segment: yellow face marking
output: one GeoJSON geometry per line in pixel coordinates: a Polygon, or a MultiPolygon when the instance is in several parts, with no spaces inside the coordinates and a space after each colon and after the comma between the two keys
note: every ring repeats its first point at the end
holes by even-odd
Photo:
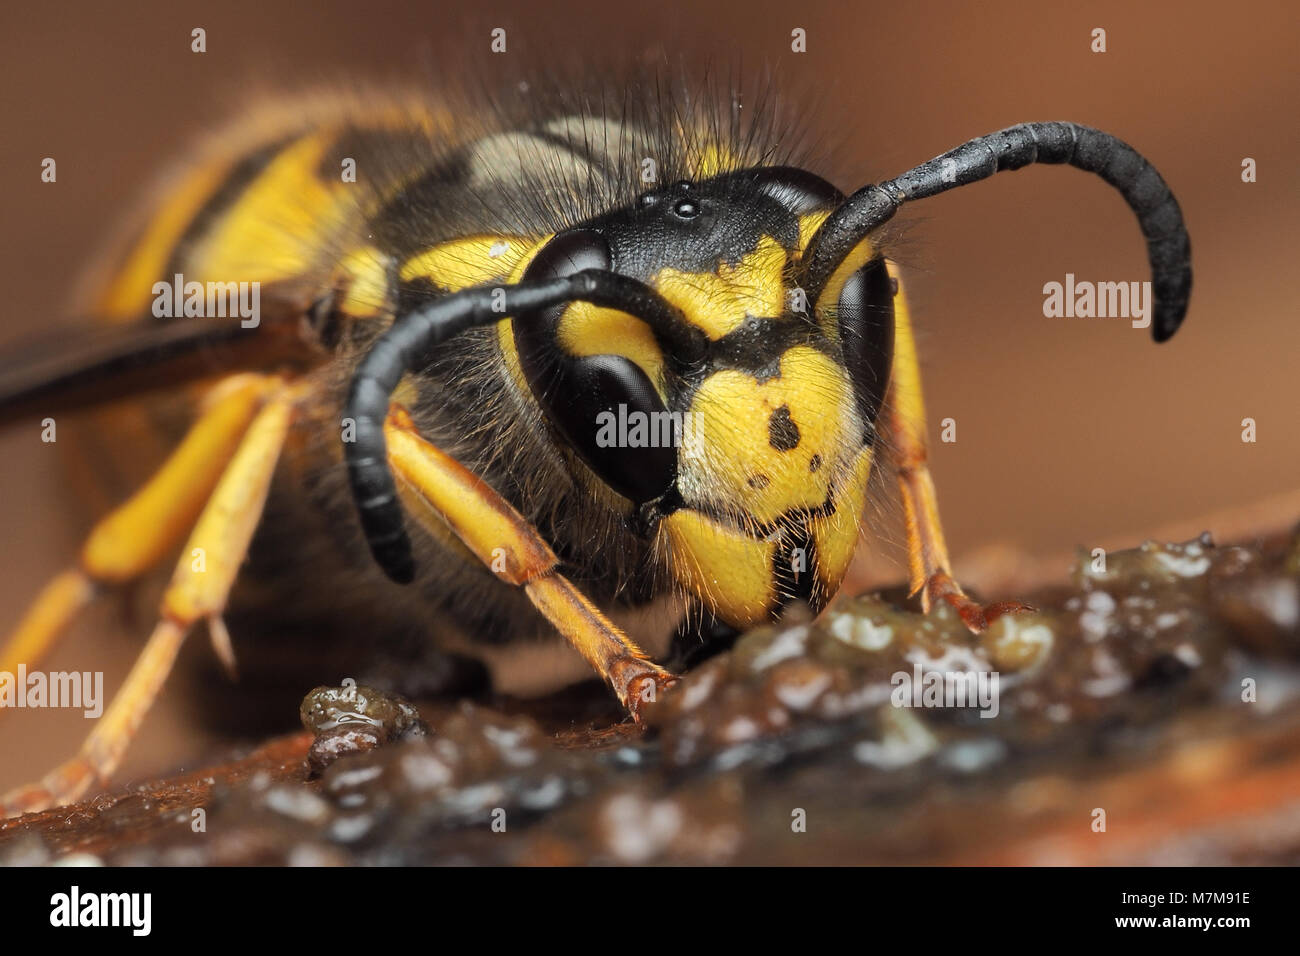
{"type": "Polygon", "coordinates": [[[712,339],[719,339],[740,326],[747,316],[774,317],[784,313],[784,277],[787,253],[774,238],[764,236],[753,251],[745,255],[734,265],[723,263],[716,273],[695,274],[665,267],[651,281],[658,292],[712,339]]]}
{"type": "Polygon", "coordinates": [[[389,259],[373,247],[363,247],[346,255],[341,262],[341,268],[345,290],[339,305],[341,312],[356,318],[372,318],[383,314],[386,310],[389,291],[388,274],[389,259]]]}
{"type": "Polygon", "coordinates": [[[829,598],[837,591],[856,551],[863,513],[865,507],[872,460],[872,448],[864,447],[853,462],[846,478],[835,497],[835,513],[814,518],[810,522],[816,557],[816,571],[822,592],[829,598]]]}
{"type": "MultiPolygon", "coordinates": [[[[530,390],[520,364],[516,345],[514,339],[512,322],[504,321],[497,324],[498,343],[509,374],[517,389],[523,394],[528,395],[530,390]]],[[[519,282],[535,256],[554,236],[553,233],[536,240],[532,246],[526,249],[514,266],[508,278],[509,283],[519,282]]]]}
{"type": "Polygon", "coordinates": [[[812,237],[831,215],[832,209],[808,214],[798,218],[799,227],[798,256],[801,259],[812,237]]]}
{"type": "Polygon", "coordinates": [[[715,373],[698,388],[691,407],[693,436],[702,452],[696,459],[683,456],[679,465],[681,490],[688,501],[709,502],[725,510],[742,513],[761,523],[773,522],[789,510],[821,506],[829,495],[831,478],[848,434],[845,410],[852,407],[851,382],[835,361],[809,346],[795,346],[781,358],[779,376],[761,384],[745,372],[725,369],[715,373]]]}
{"type": "Polygon", "coordinates": [[[837,308],[841,292],[845,283],[876,253],[870,239],[863,239],[848,255],[830,276],[815,306],[818,316],[823,320],[823,325],[837,335],[836,323],[829,321],[831,311],[837,308]]]}
{"type": "Polygon", "coordinates": [[[532,238],[493,236],[474,236],[443,243],[417,254],[402,264],[399,274],[403,282],[425,276],[436,286],[453,292],[510,276],[523,258],[537,247],[537,240],[532,238]]]}
{"type": "Polygon", "coordinates": [[[754,539],[737,529],[725,526],[696,511],[682,508],[660,522],[661,533],[666,536],[673,572],[680,584],[702,600],[715,615],[735,627],[745,627],[766,620],[777,601],[772,569],[776,542],[754,539]]]}
{"type": "Polygon", "coordinates": [[[661,382],[664,359],[653,333],[646,323],[626,313],[611,309],[598,307],[585,302],[574,302],[566,310],[558,325],[558,342],[564,350],[573,356],[587,356],[614,354],[629,358],[642,369],[656,387],[661,382]]]}

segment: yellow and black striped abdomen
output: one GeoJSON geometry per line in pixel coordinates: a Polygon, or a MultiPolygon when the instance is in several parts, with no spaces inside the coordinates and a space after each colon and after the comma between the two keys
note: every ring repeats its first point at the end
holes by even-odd
{"type": "MultiPolygon", "coordinates": [[[[95,302],[95,312],[112,320],[131,320],[150,313],[155,283],[182,275],[185,282],[258,283],[272,295],[278,287],[325,292],[339,275],[357,274],[361,283],[374,280],[373,265],[363,259],[369,227],[387,200],[434,169],[457,146],[453,122],[438,108],[412,102],[384,102],[376,108],[364,108],[351,100],[317,100],[268,108],[217,135],[158,191],[162,201],[136,233],[95,302]]],[[[377,291],[372,283],[361,294],[377,291]]]]}

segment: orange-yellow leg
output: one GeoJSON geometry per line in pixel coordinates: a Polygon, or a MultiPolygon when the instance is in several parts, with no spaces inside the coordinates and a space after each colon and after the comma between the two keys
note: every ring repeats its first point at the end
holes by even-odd
{"type": "Polygon", "coordinates": [[[84,544],[78,564],[55,577],[42,591],[0,650],[0,672],[15,673],[20,663],[34,669],[79,610],[89,603],[100,585],[121,585],[140,577],[166,557],[192,526],[274,381],[262,375],[236,375],[217,385],[207,399],[203,411],[182,442],[146,485],[94,527],[84,544]]]}
{"type": "Polygon", "coordinates": [[[648,659],[647,655],[558,571],[559,560],[533,527],[486,483],[419,435],[405,408],[394,403],[385,424],[389,462],[407,504],[414,516],[439,536],[448,527],[469,552],[511,586],[522,587],[534,605],[609,684],[634,718],[640,720],[640,708],[676,681],[674,676],[648,659]]]}
{"type": "MultiPolygon", "coordinates": [[[[979,631],[1004,613],[1032,610],[1029,605],[1014,601],[981,605],[968,597],[953,577],[939,514],[935,487],[927,463],[926,419],[917,355],[907,304],[900,279],[895,300],[895,337],[889,397],[881,417],[881,425],[894,453],[905,518],[911,593],[921,592],[923,608],[927,611],[938,601],[945,601],[953,607],[972,631],[979,631]]],[[[891,262],[890,270],[895,279],[899,278],[891,262]]]]}
{"type": "MultiPolygon", "coordinates": [[[[224,632],[219,619],[259,519],[299,393],[296,386],[277,384],[259,396],[262,403],[225,466],[217,469],[219,477],[196,522],[161,602],[159,622],[118,693],[76,756],[34,784],[0,797],[0,816],[30,812],[79,799],[97,782],[102,783],[112,774],[170,671],[185,635],[202,618],[224,632]]],[[[150,517],[137,498],[124,507],[139,506],[138,519],[150,517]]],[[[167,499],[159,497],[154,503],[164,508],[167,499]]],[[[200,472],[212,466],[205,460],[200,472]]]]}

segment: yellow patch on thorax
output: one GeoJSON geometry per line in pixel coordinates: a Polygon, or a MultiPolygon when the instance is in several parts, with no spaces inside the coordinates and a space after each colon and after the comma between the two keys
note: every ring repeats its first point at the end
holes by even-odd
{"type": "Polygon", "coordinates": [[[480,235],[444,242],[414,255],[403,264],[399,273],[401,280],[406,281],[422,277],[427,278],[436,286],[453,292],[512,276],[516,267],[526,255],[537,247],[538,241],[532,238],[480,235]]]}
{"type": "MultiPolygon", "coordinates": [[[[404,282],[424,276],[437,287],[453,292],[494,281],[517,283],[538,251],[553,238],[553,234],[537,237],[479,235],[447,241],[414,255],[400,266],[399,276],[404,282]]],[[[510,321],[503,321],[497,324],[498,339],[504,360],[512,380],[521,391],[527,393],[528,387],[521,368],[510,321]]]]}
{"type": "Polygon", "coordinates": [[[341,259],[340,268],[344,291],[339,304],[340,311],[355,318],[373,318],[385,313],[388,306],[389,290],[388,275],[389,259],[376,248],[368,246],[352,250],[341,259]]]}
{"type": "Polygon", "coordinates": [[[193,278],[226,281],[268,281],[298,277],[306,272],[320,252],[323,238],[341,224],[352,198],[347,191],[356,188],[342,181],[326,182],[319,174],[321,163],[336,138],[332,130],[304,137],[281,151],[240,195],[204,237],[191,260],[202,275],[193,278]]]}
{"type": "Polygon", "coordinates": [[[652,280],[652,284],[662,296],[681,311],[689,321],[701,328],[713,340],[719,339],[740,326],[748,316],[777,317],[784,313],[786,250],[773,238],[764,236],[754,250],[734,264],[723,263],[715,273],[691,273],[669,268],[661,269],[652,280]]]}

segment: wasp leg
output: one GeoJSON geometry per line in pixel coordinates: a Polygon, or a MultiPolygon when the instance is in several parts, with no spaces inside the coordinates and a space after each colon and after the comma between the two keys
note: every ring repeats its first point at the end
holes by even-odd
{"type": "Polygon", "coordinates": [[[198,620],[218,621],[261,514],[275,468],[290,425],[299,389],[282,384],[265,399],[219,477],[192,530],[160,605],[160,620],[123,685],[76,756],[44,777],[39,783],[15,790],[0,799],[0,817],[38,810],[79,799],[97,782],[104,782],[114,770],[169,673],[186,634],[198,620]]]}
{"type": "MultiPolygon", "coordinates": [[[[909,312],[900,283],[895,301],[895,337],[889,396],[881,416],[884,430],[895,453],[897,473],[905,515],[911,593],[921,592],[923,609],[927,611],[938,601],[947,601],[972,631],[981,631],[1002,614],[1032,610],[1029,605],[1014,601],[982,605],[967,596],[953,577],[938,510],[936,490],[927,463],[926,418],[917,356],[909,312]]],[[[891,275],[899,279],[891,264],[891,275]]]]}
{"type": "Polygon", "coordinates": [[[205,403],[205,409],[175,451],[144,487],[95,526],[82,548],[78,565],[59,574],[44,588],[0,650],[0,672],[14,673],[21,663],[33,669],[52,647],[73,617],[93,599],[99,586],[125,584],[149,571],[171,551],[194,522],[261,403],[274,381],[262,375],[235,375],[216,386],[205,403]]]}
{"type": "Polygon", "coordinates": [[[423,523],[443,521],[474,556],[507,583],[523,588],[530,600],[609,685],[638,722],[642,705],[653,700],[676,681],[674,676],[648,659],[647,655],[582,594],[571,582],[558,572],[558,559],[534,528],[497,493],[473,473],[421,437],[404,407],[394,402],[385,423],[389,464],[408,500],[424,506],[412,510],[423,523]]]}

